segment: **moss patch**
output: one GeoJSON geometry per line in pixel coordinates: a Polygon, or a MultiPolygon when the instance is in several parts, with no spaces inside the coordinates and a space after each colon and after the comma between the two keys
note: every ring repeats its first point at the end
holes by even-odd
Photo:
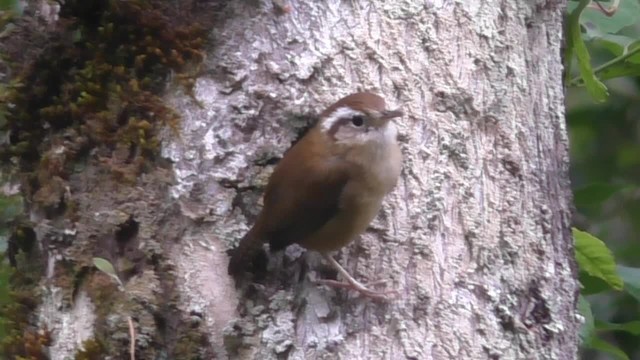
{"type": "MultiPolygon", "coordinates": [[[[0,45],[0,70],[11,77],[0,90],[1,103],[12,105],[0,107],[0,134],[8,136],[8,143],[0,148],[0,158],[5,168],[18,169],[29,211],[50,221],[24,225],[24,229],[38,228],[43,249],[55,248],[66,257],[56,262],[53,285],[63,289],[65,305],[71,305],[77,291],[86,291],[96,306],[95,338],[84,343],[84,348],[75,353],[78,359],[102,358],[105,353],[120,358],[127,354],[128,330],[124,317],[128,312],[135,313],[134,321],[138,327],[138,353],[145,358],[167,355],[171,358],[210,358],[201,330],[180,313],[173,284],[175,280],[169,265],[158,271],[164,261],[162,241],[176,241],[162,225],[172,223],[159,214],[175,214],[148,199],[161,199],[171,181],[159,156],[159,130],[169,127],[177,137],[179,117],[161,98],[164,87],[171,75],[190,92],[202,56],[201,49],[206,41],[206,28],[199,25],[204,16],[193,9],[198,2],[147,0],[70,0],[62,3],[57,23],[39,27],[40,36],[32,35],[29,21],[17,22],[22,30],[0,45]],[[158,280],[156,290],[141,288],[132,296],[122,294],[112,281],[95,270],[89,260],[94,256],[104,256],[118,266],[126,280],[147,276],[158,280]],[[140,233],[122,236],[122,226],[127,227],[126,221],[106,221],[94,214],[106,214],[105,209],[140,222],[140,233]]],[[[34,328],[34,311],[37,307],[46,254],[39,254],[31,236],[23,236],[16,230],[13,261],[14,269],[10,283],[13,300],[1,307],[0,314],[13,314],[6,326],[9,336],[2,340],[0,357],[38,359],[51,341],[47,330],[34,328]]]]}
{"type": "Polygon", "coordinates": [[[83,342],[82,349],[77,352],[75,356],[75,360],[100,360],[103,358],[104,348],[103,344],[99,341],[95,339],[90,339],[83,342]]]}
{"type": "MultiPolygon", "coordinates": [[[[57,179],[66,179],[73,170],[75,162],[95,148],[99,148],[99,156],[116,177],[132,182],[159,153],[158,130],[167,125],[176,128],[178,117],[173,110],[165,105],[160,97],[164,85],[171,71],[183,71],[186,63],[202,59],[200,49],[205,40],[203,28],[193,24],[179,25],[164,2],[159,1],[75,0],[62,4],[60,23],[67,25],[51,36],[53,40],[31,64],[23,67],[14,83],[21,84],[4,97],[15,106],[8,110],[7,121],[3,130],[10,132],[10,145],[0,153],[5,160],[14,157],[19,159],[23,170],[34,172],[31,182],[33,195],[57,179]],[[53,132],[59,136],[48,137],[53,132]]],[[[54,206],[58,188],[54,183],[44,194],[38,193],[37,199],[45,207],[54,206]]]]}
{"type": "Polygon", "coordinates": [[[0,354],[2,358],[13,359],[21,358],[38,360],[43,359],[48,359],[46,348],[51,344],[51,337],[48,329],[38,329],[31,325],[33,321],[32,314],[39,304],[40,295],[37,286],[42,269],[37,252],[33,251],[29,253],[10,254],[16,257],[17,267],[9,271],[2,261],[2,272],[7,275],[8,283],[7,292],[4,297],[4,301],[0,302],[0,319],[2,319],[2,332],[4,336],[0,340],[0,354]]]}

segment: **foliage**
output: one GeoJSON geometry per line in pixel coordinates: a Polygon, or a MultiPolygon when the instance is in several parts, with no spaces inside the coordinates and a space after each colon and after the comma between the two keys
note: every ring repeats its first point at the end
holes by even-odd
{"type": "Polygon", "coordinates": [[[577,308],[585,319],[580,334],[586,358],[593,353],[586,350],[608,353],[609,358],[626,359],[636,357],[640,352],[637,339],[640,335],[640,266],[640,250],[638,234],[640,219],[640,207],[631,200],[640,194],[637,180],[640,161],[640,142],[636,132],[640,111],[635,103],[640,95],[638,90],[640,71],[640,0],[605,1],[573,0],[568,4],[566,63],[565,83],[568,87],[568,121],[572,146],[572,181],[574,185],[574,199],[577,211],[575,222],[589,232],[574,229],[575,249],[582,289],[577,308]],[[618,265],[616,261],[626,262],[629,266],[618,265]]]}
{"type": "Polygon", "coordinates": [[[123,287],[123,283],[118,276],[116,271],[112,263],[106,259],[102,258],[94,257],[93,262],[97,269],[98,269],[116,281],[120,287],[123,287]]]}
{"type": "MultiPolygon", "coordinates": [[[[604,281],[613,290],[623,290],[623,285],[630,284],[625,289],[637,290],[640,285],[640,269],[616,266],[614,258],[610,251],[602,241],[588,233],[573,228],[575,243],[576,258],[581,272],[585,272],[604,281]]],[[[627,355],[621,350],[598,337],[598,332],[609,331],[624,331],[636,335],[640,335],[640,320],[622,324],[615,324],[595,320],[589,303],[581,294],[579,298],[578,309],[585,320],[580,334],[583,346],[609,353],[619,359],[628,359],[627,355]]]]}
{"type": "Polygon", "coordinates": [[[606,100],[608,96],[608,89],[601,81],[623,76],[640,75],[640,30],[631,26],[640,23],[640,5],[637,0],[620,1],[620,7],[609,17],[601,10],[595,9],[602,3],[589,0],[581,0],[577,2],[570,2],[568,8],[570,12],[567,23],[567,45],[565,55],[567,63],[566,82],[571,85],[584,85],[594,100],[601,102],[606,100]],[[615,57],[595,68],[591,65],[591,57],[587,47],[587,43],[593,46],[600,46],[610,52],[615,57]],[[575,55],[581,73],[572,79],[571,65],[575,55]]]}
{"type": "Polygon", "coordinates": [[[619,274],[617,273],[615,261],[612,254],[603,242],[590,234],[573,228],[573,235],[575,242],[575,247],[576,259],[581,271],[588,273],[589,275],[597,277],[603,280],[615,290],[622,290],[623,286],[623,282],[619,274]]]}

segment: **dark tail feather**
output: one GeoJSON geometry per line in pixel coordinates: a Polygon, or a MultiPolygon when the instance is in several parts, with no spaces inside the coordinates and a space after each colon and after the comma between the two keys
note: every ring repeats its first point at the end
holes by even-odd
{"type": "Polygon", "coordinates": [[[237,248],[230,251],[231,255],[228,268],[228,274],[234,277],[237,277],[247,271],[251,272],[262,271],[266,270],[266,254],[262,247],[263,241],[255,237],[255,226],[242,238],[237,248]],[[256,268],[261,266],[261,269],[256,268]]]}

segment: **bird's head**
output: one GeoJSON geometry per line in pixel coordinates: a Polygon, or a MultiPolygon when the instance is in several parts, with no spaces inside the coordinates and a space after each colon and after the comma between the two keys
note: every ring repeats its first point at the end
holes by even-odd
{"type": "Polygon", "coordinates": [[[403,111],[386,109],[385,99],[375,94],[363,92],[344,97],[329,107],[321,114],[320,121],[318,125],[321,132],[326,133],[338,146],[381,145],[396,141],[397,129],[391,120],[403,115],[403,111]]]}

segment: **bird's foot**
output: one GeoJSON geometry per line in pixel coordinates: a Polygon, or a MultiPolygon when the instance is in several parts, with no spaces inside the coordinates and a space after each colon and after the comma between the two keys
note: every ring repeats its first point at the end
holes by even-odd
{"type": "Polygon", "coordinates": [[[324,279],[319,279],[321,280],[316,280],[316,284],[331,286],[331,287],[348,289],[356,291],[365,296],[375,300],[380,300],[387,301],[394,297],[398,294],[397,290],[378,291],[369,289],[367,286],[377,285],[386,283],[385,280],[376,281],[365,285],[360,283],[354,279],[350,279],[353,281],[341,282],[343,281],[324,279]]]}
{"type": "MultiPolygon", "coordinates": [[[[354,278],[333,258],[325,253],[322,253],[323,257],[331,264],[346,281],[347,282],[342,282],[334,280],[317,280],[317,283],[335,287],[351,289],[357,291],[363,295],[373,299],[386,301],[391,300],[390,294],[396,295],[399,293],[395,290],[387,291],[379,291],[371,290],[359,282],[354,278]]],[[[377,281],[368,285],[371,285],[384,283],[387,281],[377,281]]]]}

